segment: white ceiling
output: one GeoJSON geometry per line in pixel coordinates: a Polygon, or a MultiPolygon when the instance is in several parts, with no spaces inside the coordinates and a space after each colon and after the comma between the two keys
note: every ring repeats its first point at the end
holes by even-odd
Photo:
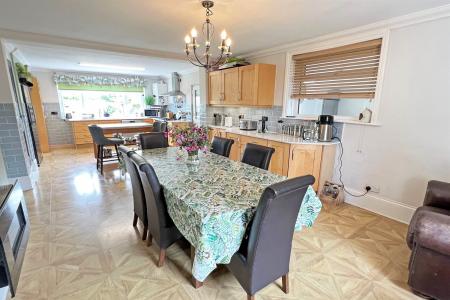
{"type": "MultiPolygon", "coordinates": [[[[128,47],[137,49],[162,51],[172,58],[174,53],[182,55],[184,44],[183,38],[194,25],[199,29],[204,19],[204,11],[199,0],[85,0],[70,1],[49,0],[0,0],[0,29],[5,29],[128,47]]],[[[233,39],[233,54],[241,54],[320,36],[435,7],[450,4],[450,0],[245,0],[216,0],[211,19],[218,35],[225,27],[233,39]]],[[[80,46],[68,47],[23,42],[12,42],[21,52],[31,66],[38,68],[83,71],[108,71],[100,69],[79,66],[79,62],[91,62],[106,64],[145,67],[145,72],[120,72],[125,73],[152,75],[162,75],[175,71],[182,72],[192,67],[184,61],[90,50],[80,46]]]]}
{"type": "MultiPolygon", "coordinates": [[[[199,28],[204,19],[204,11],[199,0],[88,0],[67,1],[49,0],[0,0],[0,28],[59,36],[148,49],[182,53],[184,36],[194,25],[199,28]]],[[[235,42],[234,53],[243,53],[318,36],[355,27],[441,5],[450,4],[450,0],[245,0],[216,0],[212,21],[216,26],[218,34],[224,27],[228,30],[235,42]]]]}
{"type": "Polygon", "coordinates": [[[33,69],[43,69],[71,71],[98,72],[157,76],[166,75],[172,72],[187,72],[193,69],[192,65],[186,61],[162,58],[117,53],[77,48],[13,41],[8,41],[7,45],[10,50],[17,48],[16,56],[33,69]],[[146,68],[142,71],[97,67],[80,66],[80,63],[85,63],[107,65],[117,66],[121,67],[146,68]]]}

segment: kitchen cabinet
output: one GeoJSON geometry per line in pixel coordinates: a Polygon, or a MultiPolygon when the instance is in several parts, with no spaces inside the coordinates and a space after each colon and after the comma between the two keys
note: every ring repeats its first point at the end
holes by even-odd
{"type": "Polygon", "coordinates": [[[319,181],[321,168],[322,156],[322,152],[323,146],[313,145],[292,145],[290,148],[290,154],[288,176],[289,178],[307,175],[313,175],[316,180],[313,186],[314,189],[317,190],[319,185],[319,181]]]}
{"type": "Polygon", "coordinates": [[[231,148],[230,154],[229,158],[236,161],[240,161],[241,159],[241,140],[240,142],[241,135],[229,133],[226,133],[226,137],[229,139],[232,139],[234,142],[231,148]]]}
{"type": "Polygon", "coordinates": [[[288,174],[289,164],[289,160],[290,146],[289,144],[272,141],[268,140],[267,146],[275,149],[275,152],[273,153],[269,167],[269,171],[273,173],[285,176],[289,175],[288,174]]]}
{"type": "Polygon", "coordinates": [[[268,64],[255,64],[246,66],[238,67],[222,70],[210,72],[208,77],[209,83],[208,101],[209,105],[228,106],[255,106],[268,107],[273,106],[274,100],[275,77],[276,73],[276,66],[268,64]]]}
{"type": "Polygon", "coordinates": [[[213,105],[216,104],[221,104],[223,99],[223,76],[222,72],[210,72],[208,76],[208,92],[209,104],[213,105]]]}
{"type": "Polygon", "coordinates": [[[214,136],[221,137],[226,137],[226,133],[225,130],[216,128],[210,128],[208,131],[208,137],[210,142],[212,142],[214,136]]]}
{"type": "Polygon", "coordinates": [[[263,146],[267,146],[268,142],[267,140],[263,139],[245,136],[241,136],[240,139],[240,157],[241,159],[245,150],[246,144],[249,143],[255,144],[263,146]]]}

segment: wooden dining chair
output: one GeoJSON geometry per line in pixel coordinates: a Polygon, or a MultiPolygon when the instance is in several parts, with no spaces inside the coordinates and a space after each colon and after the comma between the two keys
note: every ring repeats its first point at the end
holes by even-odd
{"type": "Polygon", "coordinates": [[[147,149],[162,148],[168,147],[168,139],[165,132],[150,132],[152,133],[147,133],[139,134],[139,140],[141,149],[143,150],[147,149]]]}
{"type": "Polygon", "coordinates": [[[308,175],[291,179],[271,185],[265,189],[258,204],[255,215],[249,225],[239,250],[233,256],[227,267],[232,272],[246,292],[249,300],[253,300],[255,293],[282,276],[282,290],[287,294],[289,290],[288,274],[293,235],[295,225],[303,199],[309,185],[313,184],[315,180],[313,176],[308,175]]]}
{"type": "Polygon", "coordinates": [[[160,248],[158,266],[159,267],[163,266],[164,264],[166,253],[166,249],[174,243],[183,237],[173,222],[167,211],[167,207],[164,196],[163,189],[152,166],[148,163],[139,155],[135,153],[130,154],[131,159],[139,171],[147,204],[147,212],[149,223],[149,231],[150,233],[146,245],[151,246],[153,237],[160,248]]]}
{"type": "Polygon", "coordinates": [[[211,148],[211,152],[225,157],[229,157],[232,145],[234,144],[234,140],[220,137],[214,136],[212,141],[211,148]]]}
{"type": "Polygon", "coordinates": [[[270,164],[271,159],[272,155],[275,151],[274,148],[258,145],[257,144],[247,143],[242,158],[242,162],[262,169],[267,170],[270,164]]]}
{"type": "Polygon", "coordinates": [[[120,154],[122,158],[125,163],[126,169],[130,176],[132,188],[133,200],[134,211],[133,226],[136,227],[139,218],[144,226],[142,234],[142,240],[145,240],[147,236],[148,226],[147,207],[146,203],[145,196],[139,172],[134,164],[130,159],[130,155],[135,152],[124,146],[119,146],[118,149],[120,154]]]}

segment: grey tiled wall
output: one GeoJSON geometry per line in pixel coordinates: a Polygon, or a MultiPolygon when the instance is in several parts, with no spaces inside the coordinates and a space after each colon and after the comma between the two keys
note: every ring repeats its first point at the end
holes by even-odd
{"type": "Polygon", "coordinates": [[[72,128],[70,123],[62,119],[61,118],[60,106],[59,103],[43,103],[44,109],[44,113],[46,117],[46,123],[49,141],[49,145],[65,145],[74,143],[73,138],[72,128]],[[52,112],[57,112],[57,115],[53,115],[52,112]]]}
{"type": "Polygon", "coordinates": [[[13,103],[7,103],[5,104],[0,104],[0,146],[4,162],[5,163],[7,176],[11,178],[19,177],[27,175],[27,170],[23,153],[22,146],[19,134],[18,126],[13,103]]]}

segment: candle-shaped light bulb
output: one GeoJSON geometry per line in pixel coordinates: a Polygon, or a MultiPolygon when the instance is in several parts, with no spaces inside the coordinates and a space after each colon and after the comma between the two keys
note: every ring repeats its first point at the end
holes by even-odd
{"type": "Polygon", "coordinates": [[[225,40],[227,37],[227,32],[224,30],[222,31],[220,36],[222,40],[225,40]]]}
{"type": "Polygon", "coordinates": [[[192,38],[196,38],[198,34],[196,29],[194,28],[196,27],[192,28],[191,33],[192,38]]]}
{"type": "Polygon", "coordinates": [[[229,38],[227,38],[225,44],[226,42],[226,46],[229,47],[231,46],[232,42],[233,41],[229,38]]]}
{"type": "Polygon", "coordinates": [[[191,43],[191,39],[189,35],[186,35],[184,39],[184,40],[186,44],[190,44],[191,43]]]}

